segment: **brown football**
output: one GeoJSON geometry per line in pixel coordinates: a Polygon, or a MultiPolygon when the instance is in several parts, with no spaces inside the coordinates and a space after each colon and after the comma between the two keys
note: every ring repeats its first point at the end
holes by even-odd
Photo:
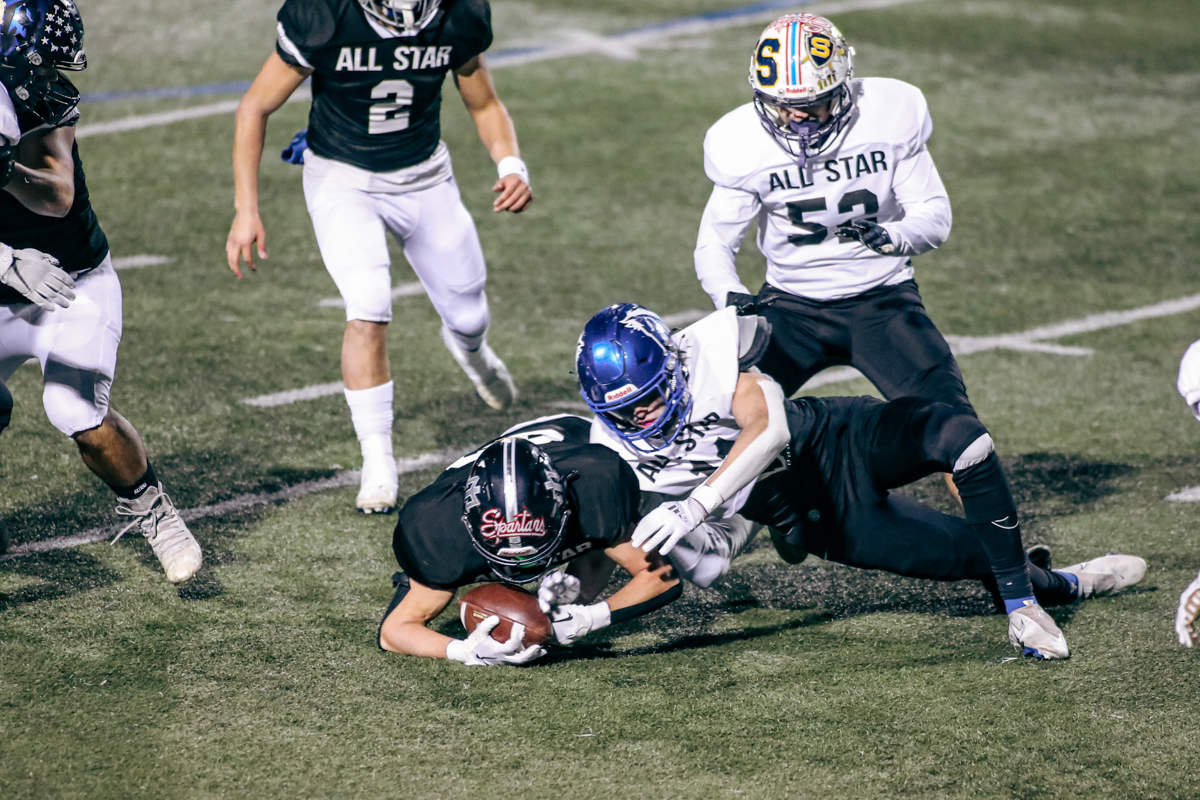
{"type": "Polygon", "coordinates": [[[524,624],[526,630],[523,641],[526,646],[541,644],[550,638],[552,632],[550,619],[541,611],[535,596],[520,589],[502,584],[484,584],[468,592],[460,601],[460,618],[468,633],[473,632],[480,622],[492,615],[499,616],[500,622],[491,632],[492,638],[505,643],[511,635],[512,623],[524,624]]]}

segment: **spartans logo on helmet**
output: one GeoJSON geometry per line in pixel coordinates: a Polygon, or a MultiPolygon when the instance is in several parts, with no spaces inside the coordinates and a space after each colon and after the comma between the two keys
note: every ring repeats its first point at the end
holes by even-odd
{"type": "Polygon", "coordinates": [[[828,19],[812,14],[802,13],[783,16],[771,23],[760,36],[751,63],[749,80],[754,90],[754,103],[765,129],[785,151],[796,157],[800,164],[829,148],[849,121],[853,106],[849,83],[853,75],[853,52],[838,29],[828,19]]]}

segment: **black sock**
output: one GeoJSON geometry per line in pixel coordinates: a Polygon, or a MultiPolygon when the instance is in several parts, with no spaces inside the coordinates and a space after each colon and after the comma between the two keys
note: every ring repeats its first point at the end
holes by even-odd
{"type": "Polygon", "coordinates": [[[125,487],[112,486],[113,491],[121,498],[132,500],[139,498],[147,491],[151,488],[157,487],[158,481],[152,465],[148,461],[146,471],[143,476],[129,486],[125,487]]]}
{"type": "Polygon", "coordinates": [[[1043,569],[1032,564],[1028,564],[1027,568],[1034,591],[1040,605],[1045,606],[1066,604],[1074,602],[1077,598],[1077,591],[1075,585],[1065,576],[1052,570],[1043,569]]]}
{"type": "Polygon", "coordinates": [[[995,452],[979,463],[954,472],[954,480],[961,497],[966,518],[978,534],[989,557],[1001,599],[1015,601],[1034,596],[1021,536],[1015,505],[995,452]]]}

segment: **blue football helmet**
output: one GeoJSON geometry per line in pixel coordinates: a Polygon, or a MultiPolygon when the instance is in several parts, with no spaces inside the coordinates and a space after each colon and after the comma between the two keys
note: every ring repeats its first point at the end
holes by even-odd
{"type": "Polygon", "coordinates": [[[0,82],[6,87],[17,110],[34,118],[38,124],[56,126],[63,122],[78,105],[80,92],[59,70],[80,71],[86,67],[87,62],[83,47],[83,27],[80,14],[72,0],[20,0],[0,4],[0,82]]]}
{"type": "Polygon", "coordinates": [[[693,400],[687,384],[688,376],[668,327],[658,315],[636,304],[625,303],[608,307],[596,314],[586,325],[577,345],[576,364],[582,396],[589,408],[625,443],[641,452],[654,452],[666,448],[677,438],[690,415],[693,400]],[[645,406],[660,397],[665,404],[662,413],[650,423],[640,424],[633,413],[636,408],[645,406]]]}

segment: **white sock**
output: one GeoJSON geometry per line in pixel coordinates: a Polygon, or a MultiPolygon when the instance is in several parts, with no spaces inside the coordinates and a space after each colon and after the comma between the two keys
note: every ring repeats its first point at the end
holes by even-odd
{"type": "Polygon", "coordinates": [[[394,461],[392,441],[394,383],[390,381],[383,385],[361,390],[345,390],[346,399],[351,411],[352,420],[362,451],[365,463],[368,459],[394,461]]]}

